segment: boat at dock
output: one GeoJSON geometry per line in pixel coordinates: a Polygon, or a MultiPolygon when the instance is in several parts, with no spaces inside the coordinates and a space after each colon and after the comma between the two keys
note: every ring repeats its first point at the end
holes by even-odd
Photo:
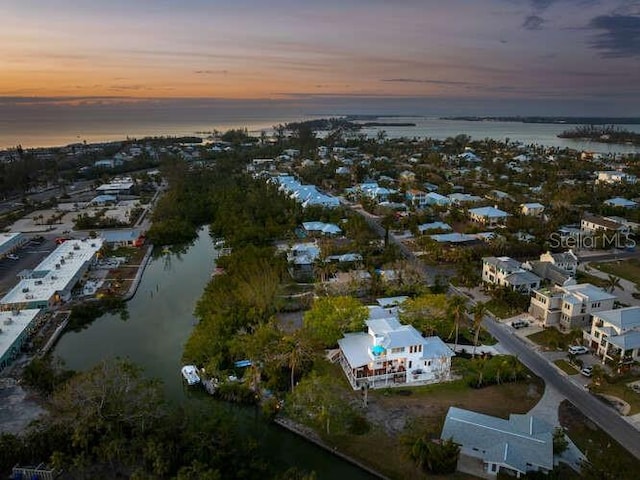
{"type": "Polygon", "coordinates": [[[195,385],[201,382],[200,377],[198,374],[198,369],[193,365],[186,365],[182,367],[181,372],[188,385],[195,385]]]}

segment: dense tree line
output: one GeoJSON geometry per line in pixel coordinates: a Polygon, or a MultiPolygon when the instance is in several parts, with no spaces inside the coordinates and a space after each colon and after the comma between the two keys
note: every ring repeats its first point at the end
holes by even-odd
{"type": "Polygon", "coordinates": [[[0,435],[0,472],[7,475],[15,464],[38,464],[44,460],[50,465],[65,470],[65,478],[80,479],[86,478],[99,479],[127,478],[136,479],[238,479],[267,478],[276,473],[259,451],[256,443],[243,437],[227,416],[205,403],[189,402],[189,408],[171,407],[163,397],[161,385],[156,381],[144,379],[139,368],[125,361],[119,360],[102,363],[89,371],[76,375],[56,390],[50,398],[49,413],[20,436],[6,434],[0,435]]]}

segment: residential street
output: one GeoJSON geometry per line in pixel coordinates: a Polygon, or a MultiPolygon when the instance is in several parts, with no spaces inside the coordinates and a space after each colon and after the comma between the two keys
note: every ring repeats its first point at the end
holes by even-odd
{"type": "Polygon", "coordinates": [[[640,432],[624,420],[619,414],[586,391],[566,379],[543,357],[537,352],[533,350],[506,325],[498,323],[487,317],[483,323],[486,329],[507,349],[517,356],[521,362],[525,365],[534,373],[543,379],[547,385],[554,388],[578,408],[585,415],[616,440],[636,457],[640,459],[640,432]]]}

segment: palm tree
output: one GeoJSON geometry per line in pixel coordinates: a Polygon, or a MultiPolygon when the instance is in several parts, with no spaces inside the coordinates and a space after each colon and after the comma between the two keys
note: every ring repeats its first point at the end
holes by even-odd
{"type": "Polygon", "coordinates": [[[472,308],[473,318],[473,328],[475,329],[474,338],[474,343],[472,353],[472,358],[475,358],[476,349],[478,342],[481,324],[485,316],[488,312],[488,309],[485,302],[479,302],[472,308]]]}
{"type": "Polygon", "coordinates": [[[605,288],[608,292],[612,292],[616,289],[624,290],[624,289],[621,284],[620,278],[615,276],[609,273],[608,277],[605,282],[605,288]]]}
{"type": "Polygon", "coordinates": [[[280,361],[290,369],[291,374],[290,378],[291,384],[291,391],[293,391],[295,384],[295,372],[303,363],[312,359],[314,354],[314,349],[309,336],[302,330],[297,330],[293,334],[283,337],[280,343],[281,352],[277,355],[280,361]]]}
{"type": "Polygon", "coordinates": [[[454,324],[453,329],[451,333],[455,331],[455,335],[454,352],[457,350],[459,334],[459,328],[464,319],[467,314],[467,299],[459,295],[455,295],[450,299],[448,307],[448,313],[454,324]]]}

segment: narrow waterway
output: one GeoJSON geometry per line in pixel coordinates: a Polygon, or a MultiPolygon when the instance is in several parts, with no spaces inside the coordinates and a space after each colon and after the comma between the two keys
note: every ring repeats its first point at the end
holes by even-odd
{"type": "MultiPolygon", "coordinates": [[[[207,230],[203,228],[194,244],[183,254],[167,254],[152,259],[146,268],[136,295],[128,304],[128,318],[123,320],[117,315],[103,315],[82,331],[66,333],[55,347],[54,354],[62,359],[68,368],[79,370],[89,369],[104,359],[118,357],[127,358],[142,366],[148,376],[161,379],[164,383],[167,396],[176,402],[202,401],[200,394],[194,398],[184,392],[182,378],[179,373],[183,348],[195,322],[193,311],[214,268],[214,247],[207,230]]],[[[352,479],[368,479],[373,478],[358,468],[274,425],[266,423],[256,416],[254,408],[230,407],[211,398],[206,398],[216,407],[229,409],[236,414],[243,429],[250,428],[252,434],[264,448],[267,456],[275,461],[308,470],[315,470],[319,479],[347,478],[352,479]]]]}

